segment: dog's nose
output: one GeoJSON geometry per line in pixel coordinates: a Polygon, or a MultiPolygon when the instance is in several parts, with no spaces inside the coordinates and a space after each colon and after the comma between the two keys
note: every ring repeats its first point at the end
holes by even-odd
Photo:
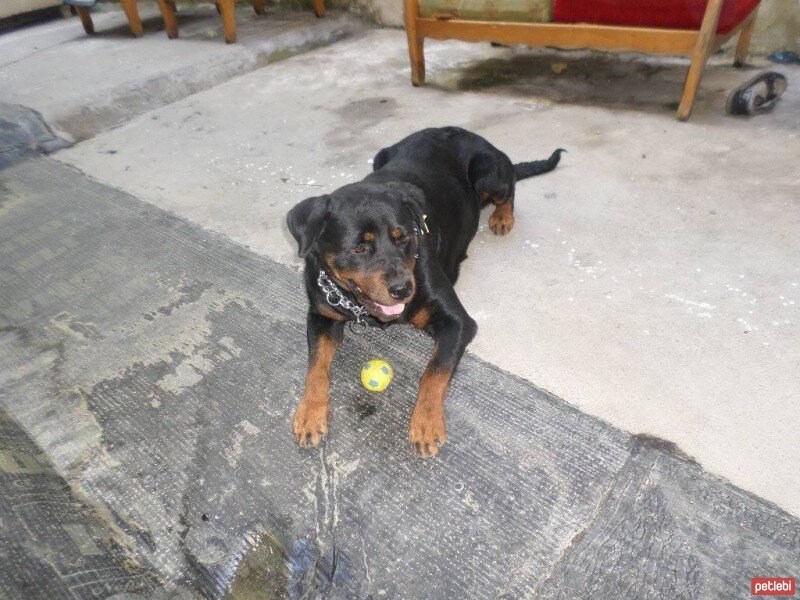
{"type": "Polygon", "coordinates": [[[390,295],[395,299],[399,300],[403,300],[409,297],[411,293],[412,288],[412,284],[409,280],[405,282],[400,284],[396,284],[388,286],[388,290],[390,295]]]}

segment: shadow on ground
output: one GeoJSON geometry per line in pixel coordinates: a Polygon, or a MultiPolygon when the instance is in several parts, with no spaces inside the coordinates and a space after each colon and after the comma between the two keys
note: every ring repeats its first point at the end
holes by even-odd
{"type": "MultiPolygon", "coordinates": [[[[657,58],[627,54],[622,56],[585,51],[561,52],[520,49],[507,49],[498,56],[458,65],[439,74],[431,84],[438,87],[456,90],[498,92],[526,98],[541,98],[561,103],[663,113],[677,110],[689,61],[673,58],[657,58]]],[[[742,80],[751,76],[755,68],[731,69],[727,59],[717,59],[726,61],[709,66],[697,100],[717,106],[723,104],[727,93],[742,80]]]]}

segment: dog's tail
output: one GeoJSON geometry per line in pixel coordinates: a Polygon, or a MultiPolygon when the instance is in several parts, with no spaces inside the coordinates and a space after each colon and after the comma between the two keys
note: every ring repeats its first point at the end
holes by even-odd
{"type": "Polygon", "coordinates": [[[567,151],[560,148],[553,152],[549,158],[545,160],[540,160],[518,163],[514,165],[515,174],[518,181],[527,178],[546,173],[556,168],[560,160],[561,153],[567,151]]]}

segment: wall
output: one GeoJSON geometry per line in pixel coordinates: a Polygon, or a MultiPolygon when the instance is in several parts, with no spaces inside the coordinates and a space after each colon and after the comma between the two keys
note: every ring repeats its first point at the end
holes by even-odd
{"type": "Polygon", "coordinates": [[[756,29],[750,51],[755,54],[768,54],[777,50],[792,50],[800,52],[800,0],[762,0],[756,24],[756,29]]]}

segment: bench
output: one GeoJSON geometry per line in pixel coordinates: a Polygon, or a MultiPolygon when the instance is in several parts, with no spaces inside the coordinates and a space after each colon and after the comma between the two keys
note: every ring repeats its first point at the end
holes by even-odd
{"type": "MultiPolygon", "coordinates": [[[[236,36],[235,0],[211,0],[215,3],[222,20],[225,43],[235,43],[236,36]]],[[[179,33],[176,12],[176,4],[174,0],[157,0],[167,34],[170,39],[177,38],[179,33]]],[[[143,28],[137,7],[137,0],[119,0],[127,17],[131,31],[135,37],[140,37],[143,33],[143,28]]],[[[75,7],[87,34],[94,34],[94,27],[89,8],[80,6],[75,7]]],[[[324,16],[325,7],[324,0],[313,0],[313,10],[317,17],[324,16]]],[[[252,0],[253,10],[261,16],[265,13],[266,0],[252,0]]]]}
{"type": "Polygon", "coordinates": [[[404,0],[405,20],[413,85],[420,86],[425,80],[424,42],[426,38],[489,42],[569,49],[586,48],[615,51],[634,51],[652,54],[687,56],[691,59],[677,115],[683,122],[690,117],[707,58],[727,40],[739,33],[734,65],[741,66],[745,63],[759,0],[404,0]]]}

